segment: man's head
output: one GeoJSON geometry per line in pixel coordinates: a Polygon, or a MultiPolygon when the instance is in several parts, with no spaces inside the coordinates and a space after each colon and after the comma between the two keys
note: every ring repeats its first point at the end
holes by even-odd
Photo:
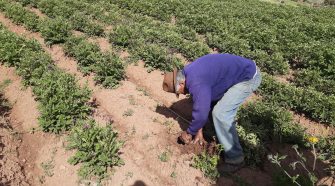
{"type": "Polygon", "coordinates": [[[172,71],[174,72],[166,72],[164,76],[163,85],[163,90],[167,92],[176,93],[177,97],[180,94],[185,94],[185,77],[181,70],[177,70],[176,68],[172,71]]]}

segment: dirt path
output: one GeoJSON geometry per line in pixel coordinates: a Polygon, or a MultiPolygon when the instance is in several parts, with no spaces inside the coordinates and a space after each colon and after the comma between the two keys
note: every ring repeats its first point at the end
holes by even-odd
{"type": "MultiPolygon", "coordinates": [[[[11,124],[9,120],[10,111],[10,107],[8,105],[7,99],[4,98],[3,93],[1,88],[0,97],[0,185],[22,185],[24,186],[29,185],[26,178],[22,165],[20,161],[18,153],[18,149],[21,145],[21,138],[11,124]]],[[[1,84],[5,82],[0,82],[1,84]]]]}

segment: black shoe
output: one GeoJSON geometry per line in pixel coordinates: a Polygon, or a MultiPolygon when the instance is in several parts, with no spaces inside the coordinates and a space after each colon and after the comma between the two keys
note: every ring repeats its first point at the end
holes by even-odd
{"type": "Polygon", "coordinates": [[[245,163],[244,161],[238,164],[232,164],[226,163],[221,167],[218,168],[218,170],[221,176],[228,173],[234,173],[238,171],[239,170],[244,167],[245,163]]]}

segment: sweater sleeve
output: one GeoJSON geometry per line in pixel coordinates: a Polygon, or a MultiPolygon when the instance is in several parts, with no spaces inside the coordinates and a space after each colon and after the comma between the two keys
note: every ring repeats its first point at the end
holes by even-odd
{"type": "Polygon", "coordinates": [[[203,85],[197,85],[189,89],[193,99],[192,122],[187,130],[189,134],[195,135],[198,131],[200,129],[206,124],[210,110],[211,96],[211,89],[209,86],[203,85]]]}

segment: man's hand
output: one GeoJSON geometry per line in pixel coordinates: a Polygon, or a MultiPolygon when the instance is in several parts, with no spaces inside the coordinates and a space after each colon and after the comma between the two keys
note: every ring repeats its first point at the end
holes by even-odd
{"type": "Polygon", "coordinates": [[[193,141],[192,142],[193,144],[200,143],[198,144],[203,145],[205,141],[203,136],[202,127],[197,133],[195,136],[193,141]]]}
{"type": "Polygon", "coordinates": [[[192,135],[188,133],[186,132],[188,131],[183,131],[178,138],[179,138],[180,141],[185,144],[189,144],[192,140],[192,135]]]}

